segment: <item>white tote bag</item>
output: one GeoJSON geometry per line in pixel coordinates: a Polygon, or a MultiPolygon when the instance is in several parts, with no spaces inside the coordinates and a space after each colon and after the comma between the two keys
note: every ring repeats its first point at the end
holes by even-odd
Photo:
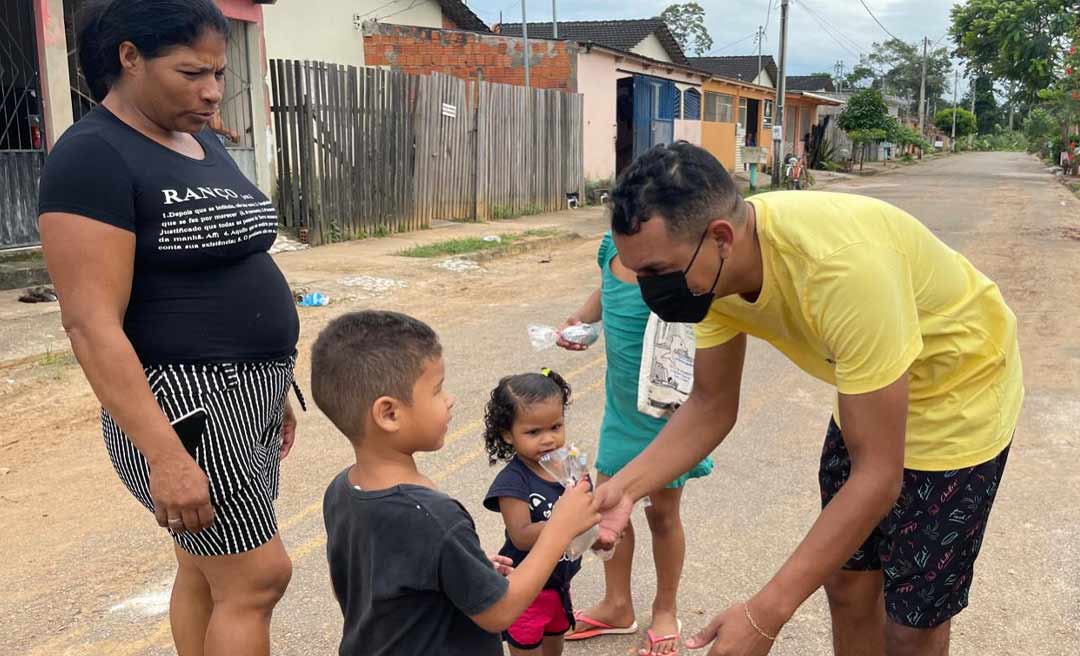
{"type": "Polygon", "coordinates": [[[692,324],[668,323],[661,320],[655,313],[651,313],[645,330],[637,398],[637,408],[642,413],[659,418],[667,417],[686,401],[692,387],[695,347],[694,328],[692,324]]]}

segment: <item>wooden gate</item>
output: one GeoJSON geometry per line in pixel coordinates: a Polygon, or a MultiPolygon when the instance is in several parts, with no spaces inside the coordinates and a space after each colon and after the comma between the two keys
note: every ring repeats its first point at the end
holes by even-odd
{"type": "Polygon", "coordinates": [[[354,68],[316,62],[271,60],[272,106],[278,153],[277,201],[284,224],[302,231],[313,244],[428,227],[434,219],[478,220],[566,208],[567,195],[583,193],[582,100],[581,95],[464,80],[444,75],[416,76],[374,68],[354,68]]]}
{"type": "Polygon", "coordinates": [[[0,0],[0,249],[33,245],[39,242],[37,226],[37,200],[38,182],[44,160],[45,127],[41,115],[38,65],[32,0],[0,0]]]}

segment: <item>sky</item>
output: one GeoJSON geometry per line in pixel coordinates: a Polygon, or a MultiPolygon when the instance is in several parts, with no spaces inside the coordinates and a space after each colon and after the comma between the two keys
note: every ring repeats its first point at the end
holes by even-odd
{"type": "MultiPolygon", "coordinates": [[[[859,59],[859,53],[868,53],[873,43],[888,40],[889,36],[873,19],[859,0],[791,0],[789,12],[788,55],[788,75],[797,75],[833,70],[838,61],[843,61],[847,72],[859,59]]],[[[696,0],[706,11],[706,24],[714,43],[713,55],[756,54],[755,31],[769,21],[762,51],[776,57],[780,34],[780,0],[696,0]]],[[[888,31],[906,41],[919,44],[925,35],[933,41],[942,38],[948,29],[952,0],[863,0],[888,31]]],[[[671,2],[648,0],[556,0],[559,20],[589,20],[645,18],[657,15],[671,2]]],[[[521,0],[468,0],[469,7],[489,24],[496,23],[502,10],[505,22],[521,22],[521,0]]],[[[552,9],[550,0],[526,0],[529,22],[551,21],[552,9]]],[[[951,45],[943,38],[940,45],[951,45]]]]}

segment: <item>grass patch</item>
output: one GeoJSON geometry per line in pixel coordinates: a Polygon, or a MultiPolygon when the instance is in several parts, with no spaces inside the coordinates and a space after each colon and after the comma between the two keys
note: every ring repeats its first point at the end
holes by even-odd
{"type": "Polygon", "coordinates": [[[537,228],[518,233],[505,233],[499,235],[500,241],[486,241],[480,237],[457,238],[433,243],[414,246],[399,252],[399,256],[418,258],[429,258],[459,255],[484,251],[494,249],[512,243],[524,241],[533,238],[541,238],[554,236],[560,233],[559,229],[549,228],[537,228]]]}
{"type": "Polygon", "coordinates": [[[40,365],[46,367],[66,366],[78,363],[73,353],[69,351],[54,351],[48,348],[45,353],[41,357],[39,361],[40,365]]]}
{"type": "Polygon", "coordinates": [[[492,220],[506,220],[533,215],[539,214],[543,211],[539,206],[529,205],[519,210],[515,210],[509,206],[496,205],[492,208],[491,213],[492,220]]]}
{"type": "Polygon", "coordinates": [[[0,263],[42,262],[44,260],[42,252],[40,248],[29,248],[15,251],[0,252],[0,263]]]}

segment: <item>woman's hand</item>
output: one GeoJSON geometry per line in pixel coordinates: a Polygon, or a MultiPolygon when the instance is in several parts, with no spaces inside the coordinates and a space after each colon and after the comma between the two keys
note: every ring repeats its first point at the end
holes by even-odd
{"type": "Polygon", "coordinates": [[[289,454],[294,444],[296,436],[297,420],[290,400],[286,397],[284,405],[284,418],[281,433],[281,445],[279,457],[282,461],[289,454]]]}
{"type": "Polygon", "coordinates": [[[557,329],[559,334],[556,344],[563,349],[574,351],[583,351],[588,349],[588,345],[571,342],[563,338],[561,334],[567,327],[584,323],[583,321],[575,316],[571,316],[557,329]]]}
{"type": "Polygon", "coordinates": [[[149,463],[149,492],[154,505],[154,512],[158,525],[174,532],[198,532],[212,524],[215,517],[214,509],[210,504],[209,481],[204,472],[188,454],[182,450],[166,458],[149,463]]]}

